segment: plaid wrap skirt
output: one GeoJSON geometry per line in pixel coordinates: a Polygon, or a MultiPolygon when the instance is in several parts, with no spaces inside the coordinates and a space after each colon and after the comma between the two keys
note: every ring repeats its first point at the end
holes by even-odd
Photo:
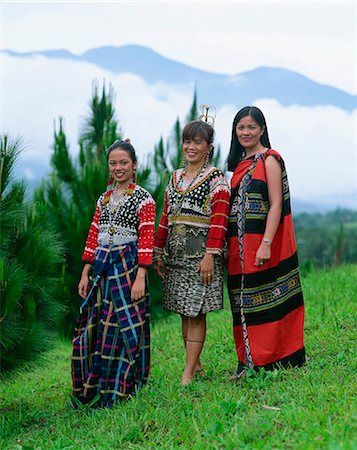
{"type": "Polygon", "coordinates": [[[72,366],[72,378],[73,394],[79,402],[85,404],[92,403],[98,406],[111,406],[117,401],[135,394],[147,381],[150,365],[149,297],[146,284],[146,296],[136,302],[131,301],[131,287],[136,278],[137,268],[137,245],[135,241],[124,245],[114,246],[110,250],[108,246],[98,247],[94,258],[88,296],[82,305],[73,341],[72,366]]]}

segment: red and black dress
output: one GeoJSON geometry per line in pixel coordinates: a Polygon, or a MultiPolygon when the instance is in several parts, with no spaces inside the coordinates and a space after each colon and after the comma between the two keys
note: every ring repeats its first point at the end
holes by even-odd
{"type": "Polygon", "coordinates": [[[271,149],[240,162],[234,172],[231,182],[231,205],[227,239],[229,251],[228,287],[233,317],[233,327],[236,349],[240,366],[271,368],[281,366],[299,366],[305,362],[304,333],[304,306],[298,264],[297,253],[293,222],[291,213],[289,187],[284,162],[280,154],[271,149]],[[255,255],[264,235],[267,216],[270,208],[265,167],[265,161],[268,156],[273,156],[280,163],[282,171],[283,206],[280,223],[271,246],[271,258],[261,267],[255,265],[255,255]]]}

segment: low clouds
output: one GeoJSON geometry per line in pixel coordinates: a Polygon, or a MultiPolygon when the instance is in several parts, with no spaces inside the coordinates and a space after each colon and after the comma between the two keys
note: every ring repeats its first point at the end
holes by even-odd
{"type": "Polygon", "coordinates": [[[4,18],[2,25],[4,47],[19,51],[64,48],[78,54],[91,48],[109,45],[139,44],[150,48],[167,57],[207,71],[235,74],[262,66],[279,67],[294,70],[316,81],[356,93],[356,2],[301,1],[287,0],[281,1],[224,2],[220,1],[199,2],[153,1],[85,2],[81,1],[3,2],[2,9],[4,18]]]}
{"type": "MultiPolygon", "coordinates": [[[[28,149],[19,167],[18,173],[22,176],[33,174],[38,177],[49,171],[50,148],[53,140],[53,121],[63,115],[65,129],[73,154],[77,153],[78,132],[83,124],[83,119],[87,114],[93,79],[97,79],[101,87],[103,80],[112,84],[116,95],[116,108],[120,126],[125,137],[129,136],[137,149],[140,158],[151,152],[161,136],[168,138],[177,116],[183,121],[193,100],[193,85],[177,87],[160,84],[150,87],[140,78],[131,74],[114,75],[91,64],[57,60],[49,60],[41,57],[17,58],[3,55],[2,130],[13,136],[22,135],[28,149]]],[[[352,115],[334,107],[307,108],[303,107],[283,107],[275,101],[262,99],[254,104],[261,108],[266,116],[272,146],[282,154],[286,162],[291,186],[295,197],[306,200],[311,200],[328,195],[333,197],[351,193],[357,189],[356,124],[357,120],[357,110],[352,115]]],[[[232,121],[237,111],[233,105],[227,105],[217,110],[216,129],[216,144],[221,144],[223,157],[227,157],[230,141],[232,121]]]]}

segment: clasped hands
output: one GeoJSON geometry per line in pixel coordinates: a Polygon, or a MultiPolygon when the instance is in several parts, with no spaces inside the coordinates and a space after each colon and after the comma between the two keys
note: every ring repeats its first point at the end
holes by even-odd
{"type": "MultiPolygon", "coordinates": [[[[200,278],[201,284],[206,285],[210,285],[214,278],[214,254],[205,254],[205,255],[196,269],[196,273],[200,273],[200,278]]],[[[164,279],[164,262],[161,258],[155,262],[155,269],[158,276],[161,280],[164,279]]]]}

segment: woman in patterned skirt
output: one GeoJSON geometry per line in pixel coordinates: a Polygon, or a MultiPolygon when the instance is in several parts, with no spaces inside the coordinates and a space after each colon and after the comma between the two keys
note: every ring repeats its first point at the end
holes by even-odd
{"type": "Polygon", "coordinates": [[[227,238],[229,251],[228,274],[228,286],[233,317],[234,338],[239,362],[237,373],[231,378],[238,379],[245,375],[247,367],[268,369],[281,366],[299,366],[305,362],[305,351],[303,338],[304,316],[304,309],[298,264],[293,222],[291,213],[289,189],[284,161],[278,152],[271,149],[265,119],[259,108],[247,106],[239,111],[233,121],[231,148],[228,158],[228,170],[233,171],[231,182],[231,205],[227,238]]]}
{"type": "Polygon", "coordinates": [[[79,294],[84,300],[73,341],[72,370],[73,397],[72,406],[75,408],[83,404],[105,407],[111,406],[119,400],[126,399],[137,392],[147,381],[150,364],[149,302],[146,273],[152,261],[155,215],[155,204],[150,194],[135,182],[135,173],[137,162],[134,147],[127,141],[114,141],[108,152],[108,164],[111,177],[109,181],[107,191],[99,197],[82,258],[85,262],[78,288],[79,294]]]}
{"type": "Polygon", "coordinates": [[[222,253],[228,221],[229,203],[229,187],[223,172],[210,164],[213,152],[213,144],[214,131],[211,125],[203,121],[198,120],[189,123],[184,127],[182,135],[182,148],[186,166],[175,171],[170,179],[166,190],[164,208],[154,243],[155,267],[159,277],[163,279],[164,289],[164,307],[181,315],[182,323],[182,335],[186,351],[186,365],[182,378],[182,385],[188,384],[202,368],[200,358],[206,335],[206,313],[223,308],[223,272],[222,253]]]}

